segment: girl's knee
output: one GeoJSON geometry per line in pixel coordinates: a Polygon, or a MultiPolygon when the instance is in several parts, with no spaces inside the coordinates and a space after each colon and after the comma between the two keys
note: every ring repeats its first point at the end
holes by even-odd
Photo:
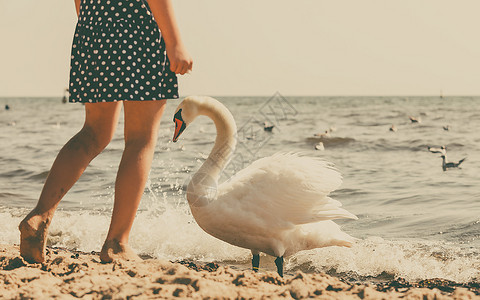
{"type": "Polygon", "coordinates": [[[131,135],[125,136],[125,148],[128,149],[138,149],[138,150],[154,148],[156,144],[157,137],[156,135],[148,134],[140,134],[136,135],[131,135]]]}
{"type": "Polygon", "coordinates": [[[77,151],[81,150],[85,153],[91,155],[97,155],[104,150],[109,143],[111,141],[112,137],[92,128],[88,126],[84,126],[67,144],[69,148],[77,151]]]}

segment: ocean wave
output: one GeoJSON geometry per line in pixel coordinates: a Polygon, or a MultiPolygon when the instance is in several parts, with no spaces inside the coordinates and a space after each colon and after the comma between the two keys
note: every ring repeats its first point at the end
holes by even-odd
{"type": "Polygon", "coordinates": [[[0,173],[0,177],[7,177],[7,178],[23,176],[31,176],[33,172],[34,171],[24,169],[22,168],[15,168],[17,169],[10,170],[0,173]]]}
{"type": "Polygon", "coordinates": [[[35,174],[32,175],[28,177],[27,176],[27,180],[39,181],[43,182],[47,177],[49,173],[49,171],[45,171],[35,174]]]}
{"type": "Polygon", "coordinates": [[[367,136],[362,138],[356,137],[357,138],[349,137],[335,137],[313,136],[303,139],[306,143],[313,146],[321,142],[323,143],[325,147],[348,147],[352,148],[352,144],[354,144],[353,151],[363,151],[367,150],[383,152],[392,151],[426,152],[428,152],[428,147],[435,147],[446,146],[448,150],[455,151],[461,151],[465,149],[466,145],[460,142],[434,143],[430,143],[428,139],[409,139],[404,137],[400,138],[384,137],[380,136],[376,138],[367,136]]]}
{"type": "Polygon", "coordinates": [[[334,147],[339,146],[343,146],[350,143],[355,142],[355,138],[345,137],[308,137],[304,140],[308,143],[314,145],[320,142],[321,142],[326,146],[334,147]]]}
{"type": "MultiPolygon", "coordinates": [[[[233,163],[225,174],[231,175],[255,159],[281,151],[298,151],[333,162],[343,175],[344,183],[332,196],[361,218],[353,223],[338,221],[348,233],[364,239],[351,249],[328,248],[298,253],[287,269],[338,272],[352,270],[360,277],[402,276],[414,279],[415,273],[404,266],[420,264],[419,276],[430,278],[435,275],[458,280],[453,274],[456,263],[459,273],[469,274],[474,267],[479,268],[468,247],[478,247],[480,241],[478,191],[480,156],[477,150],[480,146],[478,102],[473,99],[455,98],[440,102],[433,98],[401,97],[321,97],[305,98],[287,97],[297,111],[278,121],[278,130],[267,134],[255,123],[250,124],[259,130],[258,139],[238,144],[233,163]],[[427,146],[447,146],[449,160],[456,161],[468,155],[460,169],[442,171],[442,158],[428,152],[427,146]],[[407,120],[409,115],[416,116],[425,111],[431,112],[417,125],[407,120]],[[328,138],[313,137],[313,133],[322,132],[333,125],[337,128],[328,138]],[[448,268],[444,270],[434,257],[446,257],[448,268]],[[428,253],[429,247],[445,247],[437,254],[428,253]],[[313,145],[323,142],[326,151],[315,151],[313,145]],[[365,266],[355,260],[368,258],[373,266],[365,266]],[[333,257],[326,262],[314,258],[323,255],[333,257]],[[392,123],[397,129],[396,133],[388,131],[392,123]],[[448,132],[441,128],[448,124],[452,127],[448,132]],[[263,144],[259,143],[264,136],[270,138],[263,144]],[[430,266],[439,272],[427,273],[430,266]],[[412,246],[418,257],[407,249],[412,246]],[[412,240],[425,239],[425,243],[412,240]]],[[[184,193],[188,180],[209,154],[214,140],[215,126],[206,118],[200,119],[177,144],[171,143],[172,125],[171,118],[164,117],[162,121],[150,178],[131,234],[131,244],[140,253],[154,257],[178,260],[189,258],[200,261],[212,261],[249,269],[250,265],[250,251],[231,246],[209,236],[198,227],[189,212],[184,193]]],[[[17,226],[21,219],[36,202],[44,179],[58,150],[82,125],[83,107],[61,105],[58,100],[17,99],[5,122],[0,138],[3,143],[0,149],[0,178],[4,187],[0,196],[0,241],[18,244],[17,226]],[[60,130],[38,126],[47,122],[60,123],[60,130]],[[17,121],[16,127],[7,127],[8,122],[17,121]]],[[[112,142],[102,154],[92,162],[78,182],[62,201],[53,221],[48,244],[88,251],[99,250],[107,232],[113,203],[115,178],[124,145],[121,119],[119,129],[112,142]]],[[[233,112],[240,128],[247,122],[263,121],[264,116],[260,108],[269,98],[226,98],[225,102],[233,112]]],[[[273,258],[264,257],[261,264],[268,270],[274,270],[273,258]]],[[[165,116],[173,115],[176,105],[167,105],[165,116]]]]}
{"type": "MultiPolygon", "coordinates": [[[[286,271],[323,272],[348,275],[348,277],[363,280],[375,278],[381,279],[386,274],[394,278],[401,277],[411,281],[437,277],[462,283],[480,279],[480,256],[477,248],[435,241],[389,240],[378,237],[369,237],[357,242],[352,248],[332,247],[299,252],[286,260],[286,271]]],[[[150,202],[150,207],[138,212],[130,239],[131,245],[140,255],[176,261],[187,259],[202,262],[214,262],[222,264],[231,264],[235,267],[247,269],[250,263],[251,251],[230,245],[207,234],[197,225],[185,203],[169,204],[157,198],[156,202],[150,202]]],[[[110,211],[71,212],[59,211],[52,222],[48,238],[47,245],[88,252],[99,251],[107,232],[110,220],[110,211]]],[[[0,243],[18,244],[19,238],[17,226],[25,212],[9,210],[0,212],[0,243]]],[[[264,257],[263,270],[274,269],[273,258],[264,257]]]]}
{"type": "Polygon", "coordinates": [[[388,274],[393,278],[400,277],[413,281],[429,278],[440,278],[465,283],[480,279],[480,252],[476,249],[459,247],[455,245],[438,242],[418,241],[391,241],[376,237],[370,237],[359,242],[350,249],[346,248],[332,247],[301,252],[288,259],[287,268],[298,269],[300,265],[302,269],[308,269],[316,271],[323,271],[328,273],[347,274],[351,277],[361,280],[377,278],[388,274]]]}
{"type": "Polygon", "coordinates": [[[464,149],[465,145],[461,143],[447,143],[443,145],[438,145],[438,143],[429,143],[425,140],[419,139],[402,140],[382,138],[373,139],[366,141],[357,141],[356,146],[360,149],[383,152],[396,151],[421,152],[428,153],[428,147],[435,147],[446,146],[450,150],[460,151],[460,150],[464,149]]]}

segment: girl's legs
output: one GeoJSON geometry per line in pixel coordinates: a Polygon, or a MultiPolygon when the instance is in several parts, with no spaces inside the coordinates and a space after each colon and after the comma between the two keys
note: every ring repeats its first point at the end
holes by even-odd
{"type": "Polygon", "coordinates": [[[94,158],[106,147],[112,138],[117,124],[122,102],[112,102],[108,103],[87,103],[85,106],[85,122],[83,128],[71,139],[70,139],[60,151],[50,171],[36,206],[25,218],[19,225],[21,235],[20,250],[21,254],[26,260],[38,262],[43,262],[45,258],[45,249],[47,230],[57,206],[61,199],[79,178],[93,158],[94,158]]]}
{"type": "Polygon", "coordinates": [[[115,196],[113,212],[109,231],[100,255],[101,260],[105,262],[109,262],[116,259],[136,259],[139,257],[128,247],[128,241],[129,235],[148,177],[152,161],[157,138],[160,121],[165,108],[166,100],[160,101],[128,101],[124,102],[125,122],[125,149],[120,163],[115,185],[115,196]]]}

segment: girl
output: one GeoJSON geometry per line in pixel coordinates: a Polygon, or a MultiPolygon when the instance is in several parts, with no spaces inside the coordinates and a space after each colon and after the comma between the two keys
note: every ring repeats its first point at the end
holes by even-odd
{"type": "Polygon", "coordinates": [[[184,74],[192,70],[193,62],[182,43],[170,0],[104,0],[75,0],[78,20],[72,47],[70,78],[70,102],[85,103],[85,122],[83,127],[60,151],[49,173],[36,206],[19,225],[21,234],[20,253],[27,261],[40,262],[45,261],[45,248],[47,231],[58,203],[78,179],[89,164],[111,141],[117,124],[122,105],[124,109],[125,126],[124,131],[125,147],[116,177],[114,206],[110,227],[100,255],[101,261],[108,262],[118,259],[134,260],[139,258],[128,245],[129,235],[151,166],[160,120],[165,108],[166,99],[178,98],[177,74],[184,74]]]}

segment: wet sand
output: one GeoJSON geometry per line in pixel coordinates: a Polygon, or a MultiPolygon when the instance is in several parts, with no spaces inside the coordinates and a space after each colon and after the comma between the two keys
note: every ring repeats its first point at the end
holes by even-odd
{"type": "Polygon", "coordinates": [[[19,246],[0,245],[0,298],[11,299],[44,299],[49,298],[72,299],[76,298],[91,299],[168,299],[176,298],[209,299],[253,299],[276,298],[298,299],[310,297],[325,299],[480,299],[480,283],[459,284],[441,279],[434,279],[413,283],[406,282],[400,278],[386,282],[366,284],[353,282],[321,273],[309,274],[298,272],[281,278],[274,272],[264,272],[254,273],[249,270],[236,270],[232,268],[220,266],[214,263],[202,264],[188,261],[172,262],[154,259],[146,259],[140,262],[118,262],[102,264],[97,253],[86,253],[57,248],[47,248],[47,260],[41,264],[29,264],[19,256],[19,246]]]}

